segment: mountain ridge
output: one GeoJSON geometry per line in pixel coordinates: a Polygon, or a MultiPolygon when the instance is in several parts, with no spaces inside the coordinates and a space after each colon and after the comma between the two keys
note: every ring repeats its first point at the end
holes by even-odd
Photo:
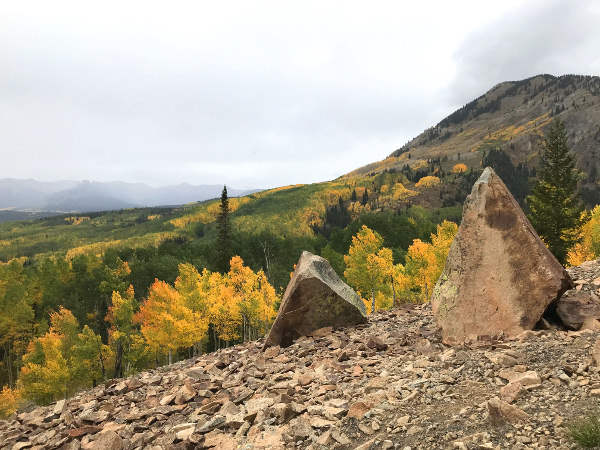
{"type": "MultiPolygon", "coordinates": [[[[150,207],[170,205],[179,205],[212,199],[220,196],[223,185],[194,185],[187,183],[157,187],[153,187],[143,183],[130,183],[121,181],[105,182],[64,180],[53,182],[47,182],[28,179],[2,178],[0,182],[0,210],[25,211],[38,213],[47,212],[90,212],[139,207],[150,207]]],[[[262,189],[248,190],[228,188],[228,195],[233,197],[246,195],[260,191],[262,189]]]]}
{"type": "MultiPolygon", "coordinates": [[[[498,83],[484,94],[469,102],[388,155],[384,160],[368,164],[348,173],[345,177],[360,176],[392,169],[399,170],[406,165],[412,168],[435,158],[452,157],[456,160],[470,157],[488,148],[498,148],[507,152],[514,163],[530,163],[537,166],[539,151],[542,145],[543,134],[553,117],[558,116],[565,122],[569,133],[569,144],[577,155],[578,168],[594,178],[597,168],[595,148],[600,144],[600,77],[587,75],[569,75],[557,76],[541,74],[517,81],[505,81],[498,83]]],[[[478,163],[482,157],[477,157],[471,162],[478,163]]]]}

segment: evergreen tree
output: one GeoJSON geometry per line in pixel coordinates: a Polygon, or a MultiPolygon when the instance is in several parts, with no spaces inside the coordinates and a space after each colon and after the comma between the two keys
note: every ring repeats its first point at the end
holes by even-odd
{"type": "Polygon", "coordinates": [[[230,270],[231,248],[231,229],[228,215],[229,213],[229,204],[226,186],[224,186],[221,198],[220,211],[217,219],[218,235],[216,245],[216,266],[219,272],[226,273],[230,270]]]}
{"type": "Polygon", "coordinates": [[[584,211],[577,188],[578,172],[575,168],[575,160],[567,145],[567,135],[564,123],[558,118],[554,118],[544,142],[545,148],[541,156],[541,162],[536,174],[540,175],[532,190],[532,194],[526,198],[531,208],[530,221],[535,229],[551,251],[561,263],[565,264],[568,251],[580,240],[580,233],[581,227],[585,221],[584,211]]]}
{"type": "Polygon", "coordinates": [[[353,190],[352,194],[351,195],[351,200],[352,202],[356,202],[357,201],[357,197],[356,190],[353,190]]]}
{"type": "Polygon", "coordinates": [[[367,203],[369,198],[368,195],[368,194],[366,187],[362,197],[361,202],[361,203],[364,207],[367,203]]]}

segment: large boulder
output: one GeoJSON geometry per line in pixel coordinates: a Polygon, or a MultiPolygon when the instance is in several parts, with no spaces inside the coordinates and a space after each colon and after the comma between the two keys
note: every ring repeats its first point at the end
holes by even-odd
{"type": "Polygon", "coordinates": [[[278,345],[282,347],[288,346],[301,336],[305,336],[320,328],[327,327],[340,328],[367,322],[365,305],[356,292],[341,280],[325,259],[304,251],[301,256],[291,280],[284,294],[278,314],[267,337],[263,348],[278,345]]]}
{"type": "Polygon", "coordinates": [[[450,248],[443,272],[436,285],[432,299],[432,309],[438,325],[441,329],[444,342],[449,344],[502,334],[512,336],[533,328],[540,319],[548,306],[557,300],[572,284],[569,275],[540,239],[524,214],[504,184],[489,166],[474,185],[464,204],[462,221],[457,234],[450,248]]]}

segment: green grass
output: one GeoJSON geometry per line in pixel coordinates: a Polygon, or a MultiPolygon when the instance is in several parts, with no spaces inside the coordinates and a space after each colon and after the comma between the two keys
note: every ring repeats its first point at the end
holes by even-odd
{"type": "Polygon", "coordinates": [[[600,446],[600,417],[596,414],[590,414],[587,416],[583,417],[567,426],[568,434],[571,439],[580,446],[584,448],[592,448],[600,446]]]}

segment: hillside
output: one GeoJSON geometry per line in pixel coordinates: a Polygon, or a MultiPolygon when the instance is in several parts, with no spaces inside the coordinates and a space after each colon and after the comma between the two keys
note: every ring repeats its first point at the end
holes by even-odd
{"type": "Polygon", "coordinates": [[[249,449],[399,449],[538,448],[573,449],[565,427],[596,408],[600,379],[591,349],[599,336],[598,331],[568,332],[557,329],[528,331],[515,338],[476,342],[455,348],[443,347],[428,304],[374,313],[365,325],[332,331],[322,329],[284,349],[273,347],[261,354],[261,341],[248,343],[141,373],[125,380],[110,380],[102,385],[46,407],[23,412],[6,421],[0,421],[1,449],[27,448],[104,449],[249,449]],[[493,407],[498,397],[511,404],[499,414],[493,407]],[[516,393],[503,388],[509,381],[520,389],[516,393]]]}
{"type": "Polygon", "coordinates": [[[543,134],[553,117],[558,116],[565,122],[570,134],[569,144],[577,155],[579,168],[595,180],[598,168],[596,150],[600,144],[600,76],[565,75],[558,77],[545,74],[518,81],[502,82],[431,127],[392,153],[384,160],[367,165],[350,172],[346,177],[360,176],[394,169],[399,171],[406,165],[414,168],[438,157],[443,160],[442,168],[446,171],[459,161],[464,162],[469,167],[479,168],[484,149],[498,148],[507,152],[515,164],[521,163],[536,166],[543,134]]]}

